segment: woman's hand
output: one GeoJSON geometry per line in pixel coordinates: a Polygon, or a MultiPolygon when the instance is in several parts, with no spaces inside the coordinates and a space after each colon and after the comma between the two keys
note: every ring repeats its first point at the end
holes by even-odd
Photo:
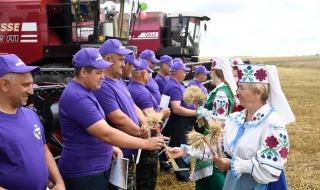
{"type": "Polygon", "coordinates": [[[231,160],[228,158],[219,158],[216,156],[212,157],[214,158],[214,160],[216,168],[222,171],[231,170],[231,160]]]}
{"type": "Polygon", "coordinates": [[[184,158],[189,156],[185,151],[185,149],[184,148],[176,147],[170,148],[172,147],[168,147],[168,151],[169,151],[171,155],[174,159],[183,157],[184,158]]]}

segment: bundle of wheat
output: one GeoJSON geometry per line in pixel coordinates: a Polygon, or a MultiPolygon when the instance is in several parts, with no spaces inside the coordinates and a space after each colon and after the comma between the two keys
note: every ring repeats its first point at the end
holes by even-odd
{"type": "Polygon", "coordinates": [[[198,86],[195,86],[193,85],[186,88],[186,92],[183,95],[183,99],[189,107],[190,106],[193,104],[195,104],[197,108],[205,104],[206,100],[206,96],[198,86]]]}
{"type": "Polygon", "coordinates": [[[222,129],[222,125],[219,121],[215,120],[213,120],[208,122],[208,128],[209,134],[207,136],[208,140],[209,138],[209,143],[210,147],[216,147],[217,149],[218,155],[220,159],[222,157],[221,148],[221,142],[224,132],[223,127],[222,129]]]}
{"type": "MultiPolygon", "coordinates": [[[[187,87],[186,91],[183,96],[183,100],[185,101],[188,106],[190,106],[193,104],[195,105],[197,109],[201,106],[205,104],[206,100],[206,96],[198,86],[193,85],[188,87],[187,87]]],[[[197,121],[199,127],[201,127],[205,125],[205,119],[203,118],[198,118],[197,121]]]]}
{"type": "Polygon", "coordinates": [[[159,125],[159,123],[162,123],[163,114],[158,112],[154,112],[150,113],[146,113],[146,123],[141,126],[145,128],[150,128],[154,130],[159,134],[161,135],[161,129],[159,125]]]}

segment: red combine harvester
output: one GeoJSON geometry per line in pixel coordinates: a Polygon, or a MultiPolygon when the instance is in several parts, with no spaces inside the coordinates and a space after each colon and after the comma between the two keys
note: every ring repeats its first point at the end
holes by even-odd
{"type": "Polygon", "coordinates": [[[204,15],[197,13],[190,12],[180,13],[168,13],[168,14],[161,12],[147,12],[147,17],[143,20],[139,18],[134,24],[132,37],[129,42],[130,44],[138,47],[138,55],[145,49],[153,50],[158,58],[163,55],[169,55],[173,57],[178,57],[182,58],[186,62],[199,62],[198,58],[200,50],[200,43],[202,27],[206,33],[207,26],[205,22],[210,20],[210,18],[204,15]]]}
{"type": "MultiPolygon", "coordinates": [[[[106,39],[113,38],[119,39],[125,47],[128,41],[130,28],[130,21],[133,10],[133,0],[120,0],[116,1],[112,0],[0,0],[0,54],[14,53],[20,57],[26,64],[40,66],[43,68],[73,68],[71,61],[73,55],[83,47],[94,47],[99,48],[106,39]],[[111,5],[113,9],[107,11],[101,7],[102,3],[111,5]]],[[[35,77],[35,83],[47,82],[49,78],[53,82],[69,82],[70,78],[62,75],[58,77],[51,78],[45,74],[40,77],[35,77]]],[[[129,49],[136,51],[136,47],[126,46],[129,49]]]]}
{"type": "MultiPolygon", "coordinates": [[[[71,62],[73,55],[83,47],[94,47],[99,48],[106,39],[119,39],[125,47],[132,50],[137,54],[137,45],[140,51],[147,48],[155,51],[158,57],[165,54],[194,61],[198,61],[200,33],[201,21],[209,20],[208,17],[192,13],[172,14],[165,14],[160,12],[148,13],[146,20],[135,19],[133,0],[0,0],[0,54],[16,54],[28,65],[42,66],[41,72],[34,75],[34,81],[38,86],[33,88],[35,94],[30,97],[27,106],[38,114],[44,126],[47,141],[50,150],[58,161],[63,145],[58,114],[58,102],[64,87],[73,77],[73,66],[71,62]],[[133,36],[130,40],[130,34],[133,36]]],[[[201,64],[210,67],[210,62],[203,63],[187,63],[188,67],[201,64]]],[[[191,79],[193,75],[191,71],[185,80],[191,79]]],[[[206,23],[203,28],[206,30],[206,23]]]]}

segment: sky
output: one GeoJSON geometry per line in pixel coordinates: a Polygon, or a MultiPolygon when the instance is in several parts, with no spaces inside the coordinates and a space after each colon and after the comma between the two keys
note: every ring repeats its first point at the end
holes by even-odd
{"type": "Polygon", "coordinates": [[[195,1],[189,0],[140,0],[140,3],[145,2],[148,6],[146,12],[161,11],[166,13],[175,12],[196,12],[204,14],[211,18],[207,23],[207,32],[202,31],[201,35],[200,56],[295,56],[320,54],[320,0],[222,0],[199,0],[195,1]]]}

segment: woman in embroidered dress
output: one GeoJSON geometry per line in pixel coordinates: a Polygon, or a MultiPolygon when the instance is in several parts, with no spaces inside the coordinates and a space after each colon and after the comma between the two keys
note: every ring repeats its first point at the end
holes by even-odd
{"type": "Polygon", "coordinates": [[[223,147],[228,158],[219,158],[212,155],[207,147],[204,152],[192,149],[188,146],[184,145],[180,148],[176,147],[169,150],[174,157],[197,157],[206,160],[214,160],[216,167],[221,170],[227,170],[226,180],[223,189],[226,190],[260,190],[264,189],[273,190],[287,190],[288,188],[283,169],[286,162],[289,150],[289,141],[287,131],[285,125],[296,120],[293,113],[281,88],[276,67],[266,65],[239,65],[239,87],[237,91],[240,100],[240,104],[244,106],[245,110],[231,114],[225,121],[225,133],[223,141],[223,147]]]}
{"type": "MultiPolygon", "coordinates": [[[[224,122],[226,118],[226,116],[230,114],[232,109],[234,105],[234,96],[236,92],[237,87],[232,74],[231,70],[231,66],[227,58],[218,58],[213,60],[212,64],[211,73],[213,82],[216,87],[209,93],[206,104],[206,108],[211,111],[211,115],[210,119],[214,118],[215,119],[224,122]]],[[[191,181],[196,181],[196,190],[203,190],[207,189],[214,190],[222,190],[225,178],[225,173],[220,171],[213,166],[214,162],[211,160],[204,162],[198,159],[196,163],[195,168],[193,172],[190,176],[191,181]]],[[[206,136],[209,132],[205,129],[204,135],[206,136]]],[[[197,112],[201,114],[201,109],[197,112]]]]}

